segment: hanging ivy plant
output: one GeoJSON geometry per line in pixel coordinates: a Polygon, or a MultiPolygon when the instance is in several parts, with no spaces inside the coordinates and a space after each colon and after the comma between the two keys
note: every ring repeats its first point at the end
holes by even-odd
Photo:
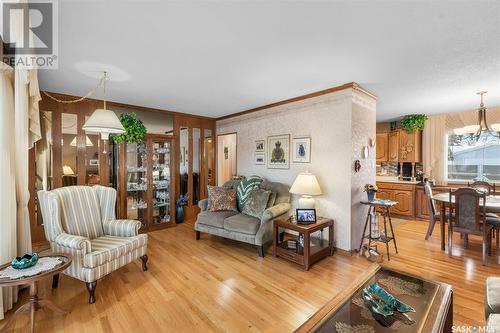
{"type": "Polygon", "coordinates": [[[413,115],[408,115],[403,117],[400,122],[401,127],[408,133],[414,133],[412,132],[423,130],[425,123],[425,121],[429,118],[424,114],[415,114],[413,115]]]}
{"type": "Polygon", "coordinates": [[[122,134],[116,134],[112,136],[113,141],[118,144],[122,142],[133,143],[138,143],[142,142],[144,137],[146,133],[146,128],[141,120],[137,119],[137,115],[133,112],[131,113],[124,113],[119,116],[120,121],[124,127],[126,132],[122,134]]]}

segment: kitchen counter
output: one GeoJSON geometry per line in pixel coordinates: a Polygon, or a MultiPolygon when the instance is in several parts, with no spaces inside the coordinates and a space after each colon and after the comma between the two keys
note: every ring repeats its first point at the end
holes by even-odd
{"type": "Polygon", "coordinates": [[[419,181],[412,181],[400,180],[396,177],[391,177],[377,176],[376,179],[377,182],[395,183],[400,184],[405,184],[416,185],[420,183],[419,181]]]}

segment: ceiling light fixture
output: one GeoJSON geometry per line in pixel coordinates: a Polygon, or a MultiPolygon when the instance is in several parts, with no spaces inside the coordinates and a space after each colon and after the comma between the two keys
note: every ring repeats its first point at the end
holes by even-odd
{"type": "Polygon", "coordinates": [[[486,116],[487,108],[484,106],[483,95],[487,93],[487,91],[481,91],[476,94],[480,95],[481,100],[480,105],[478,109],[478,125],[470,125],[458,128],[453,129],[454,134],[460,136],[460,141],[463,143],[472,144],[476,144],[480,140],[481,136],[487,140],[491,138],[500,139],[500,123],[496,123],[491,125],[491,129],[488,124],[486,116]]]}
{"type": "MultiPolygon", "coordinates": [[[[106,82],[108,78],[107,72],[104,72],[103,89],[103,109],[96,109],[94,112],[85,123],[82,129],[89,132],[100,133],[101,135],[101,140],[107,141],[109,137],[109,134],[118,134],[125,133],[125,130],[119,119],[115,113],[111,110],[106,110],[106,82]]],[[[104,142],[104,148],[103,153],[106,153],[106,142],[104,142]]]]}

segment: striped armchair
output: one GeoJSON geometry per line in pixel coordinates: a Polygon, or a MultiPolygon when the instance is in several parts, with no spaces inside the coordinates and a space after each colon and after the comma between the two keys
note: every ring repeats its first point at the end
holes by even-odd
{"type": "MultiPolygon", "coordinates": [[[[147,234],[138,234],[141,223],[135,220],[115,220],[116,189],[97,185],[92,187],[86,186],[72,186],[59,188],[51,191],[39,191],[38,196],[44,224],[45,235],[50,244],[52,251],[72,255],[72,265],[63,272],[65,274],[85,282],[89,293],[89,303],[95,303],[95,290],[98,279],[141,257],[143,271],[147,271],[147,234]]],[[[58,276],[54,276],[53,288],[57,288],[58,276]]]]}

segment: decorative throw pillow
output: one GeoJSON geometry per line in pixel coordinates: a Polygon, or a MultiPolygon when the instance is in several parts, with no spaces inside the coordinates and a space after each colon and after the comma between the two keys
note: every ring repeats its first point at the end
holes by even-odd
{"type": "Polygon", "coordinates": [[[269,199],[267,204],[267,208],[273,207],[275,203],[277,195],[277,193],[275,192],[271,192],[269,196],[269,199]]]}
{"type": "Polygon", "coordinates": [[[242,213],[251,216],[261,219],[263,213],[267,207],[267,205],[271,191],[264,190],[259,188],[254,188],[248,193],[246,202],[243,208],[242,213]]]}
{"type": "Polygon", "coordinates": [[[259,186],[263,181],[262,177],[256,176],[251,176],[249,177],[244,179],[240,181],[240,182],[237,189],[237,194],[238,208],[241,212],[242,211],[248,199],[248,196],[251,190],[259,186]]]}
{"type": "Polygon", "coordinates": [[[208,209],[210,211],[238,211],[237,208],[236,190],[232,189],[228,189],[221,187],[212,186],[208,185],[209,206],[208,209]]]}

